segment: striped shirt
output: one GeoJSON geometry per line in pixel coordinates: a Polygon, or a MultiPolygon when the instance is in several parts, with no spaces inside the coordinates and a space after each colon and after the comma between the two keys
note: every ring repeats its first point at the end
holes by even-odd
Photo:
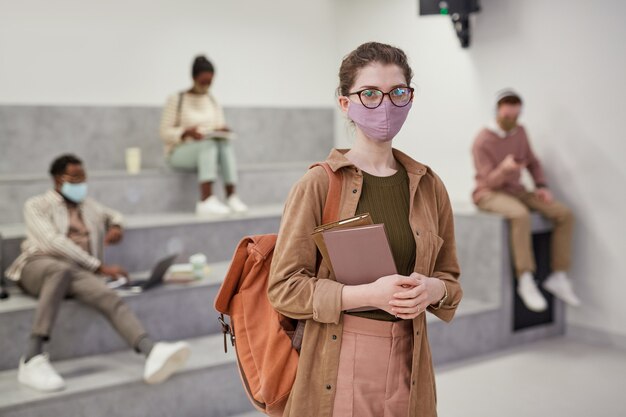
{"type": "Polygon", "coordinates": [[[103,242],[106,231],[113,225],[122,226],[123,218],[120,213],[104,206],[92,199],[88,198],[78,206],[83,221],[89,233],[89,245],[91,253],[83,249],[68,237],[70,229],[70,217],[66,201],[58,192],[51,190],[44,194],[30,198],[25,204],[23,213],[26,227],[26,240],[22,243],[21,254],[8,269],[5,273],[7,277],[16,281],[20,279],[22,269],[31,258],[37,256],[50,256],[62,258],[73,262],[83,268],[93,271],[97,270],[102,263],[103,253],[103,242]]]}
{"type": "Polygon", "coordinates": [[[166,156],[170,154],[176,146],[183,142],[182,136],[185,130],[192,127],[197,127],[200,133],[208,133],[226,127],[225,120],[222,108],[212,95],[208,94],[194,94],[186,92],[181,95],[177,94],[170,96],[163,111],[160,127],[160,136],[164,143],[166,156]]]}

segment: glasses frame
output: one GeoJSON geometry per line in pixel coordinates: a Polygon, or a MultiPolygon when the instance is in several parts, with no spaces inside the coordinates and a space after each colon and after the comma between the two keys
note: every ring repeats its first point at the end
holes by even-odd
{"type": "Polygon", "coordinates": [[[62,182],[66,182],[74,184],[79,184],[87,181],[87,175],[85,174],[78,176],[71,176],[67,174],[61,174],[60,178],[62,182]]]}
{"type": "Polygon", "coordinates": [[[386,93],[379,89],[375,88],[367,88],[354,92],[347,94],[347,97],[354,95],[358,95],[359,100],[363,106],[369,109],[376,109],[381,105],[384,100],[385,95],[389,96],[389,99],[392,104],[397,107],[404,107],[408,105],[412,101],[414,97],[415,88],[408,86],[404,87],[394,87],[393,89],[386,93]],[[366,90],[377,91],[382,94],[379,104],[374,107],[370,107],[364,103],[360,94],[366,90]],[[410,90],[411,94],[409,99],[406,104],[400,105],[396,104],[393,100],[390,94],[393,91],[398,88],[405,88],[410,90]]]}

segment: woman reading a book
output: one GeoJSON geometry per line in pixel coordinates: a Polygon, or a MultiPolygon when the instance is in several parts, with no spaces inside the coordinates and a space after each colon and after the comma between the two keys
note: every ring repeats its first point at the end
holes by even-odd
{"type": "Polygon", "coordinates": [[[236,194],[237,172],[236,161],[232,144],[233,134],[225,123],[223,110],[209,90],[215,73],[213,64],[203,56],[197,56],[194,61],[192,68],[193,85],[189,90],[170,96],[162,114],[160,134],[165,146],[166,160],[171,167],[178,170],[193,170],[198,172],[198,179],[200,186],[200,200],[196,206],[196,213],[201,214],[226,214],[230,212],[243,212],[248,209],[236,194]],[[222,203],[213,193],[213,184],[218,174],[218,167],[220,168],[226,192],[226,204],[222,203]]]}
{"type": "Polygon", "coordinates": [[[335,173],[341,176],[342,186],[338,220],[369,212],[374,223],[384,223],[398,273],[379,277],[371,282],[358,285],[345,285],[337,281],[325,263],[319,263],[316,246],[311,236],[312,231],[322,224],[322,215],[330,179],[323,167],[316,167],[308,171],[293,188],[287,200],[272,263],[268,288],[269,301],[283,315],[306,322],[297,375],[283,416],[343,417],[347,416],[436,417],[436,399],[434,373],[426,328],[426,311],[447,322],[452,319],[463,294],[458,281],[460,271],[456,255],[452,211],[444,183],[431,169],[392,147],[392,141],[403,125],[413,102],[412,71],[402,50],[388,45],[372,42],[360,46],[344,58],[339,73],[338,104],[354,126],[355,142],[350,150],[332,150],[326,162],[335,173]]]}

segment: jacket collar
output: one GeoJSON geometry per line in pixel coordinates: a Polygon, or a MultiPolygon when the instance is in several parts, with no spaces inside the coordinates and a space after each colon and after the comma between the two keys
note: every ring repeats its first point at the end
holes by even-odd
{"type": "Polygon", "coordinates": [[[496,120],[494,120],[487,124],[487,129],[494,133],[497,136],[502,139],[504,139],[516,133],[519,127],[517,126],[512,130],[507,132],[500,127],[496,120]]]}
{"type": "MultiPolygon", "coordinates": [[[[46,194],[46,198],[50,199],[52,201],[56,204],[60,206],[65,206],[70,203],[60,194],[60,193],[55,190],[48,190],[46,194]]],[[[83,205],[84,201],[75,205],[80,210],[82,210],[83,205]]]]}
{"type": "MultiPolygon", "coordinates": [[[[414,160],[404,153],[394,148],[392,150],[394,158],[403,165],[409,175],[410,174],[421,176],[426,174],[427,168],[426,166],[414,160]]],[[[345,153],[347,153],[349,149],[338,149],[334,148],[330,153],[326,160],[333,172],[345,167],[354,167],[353,163],[345,157],[345,153]]]]}
{"type": "Polygon", "coordinates": [[[62,195],[60,194],[55,190],[49,190],[46,197],[58,204],[66,203],[62,195]]]}

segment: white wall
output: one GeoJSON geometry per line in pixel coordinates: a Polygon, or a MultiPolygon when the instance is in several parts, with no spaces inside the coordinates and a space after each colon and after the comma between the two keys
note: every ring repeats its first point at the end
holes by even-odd
{"type": "MultiPolygon", "coordinates": [[[[472,47],[462,51],[447,17],[417,17],[417,0],[230,0],[226,1],[172,0],[111,0],[107,2],[68,0],[0,0],[0,104],[65,104],[160,105],[166,95],[188,86],[190,59],[199,52],[205,52],[218,65],[214,92],[224,104],[236,106],[332,106],[337,72],[341,58],[360,43],[372,40],[392,43],[404,49],[411,58],[419,94],[406,125],[395,144],[434,168],[444,178],[454,202],[468,201],[472,186],[473,169],[469,155],[472,138],[482,124],[492,117],[494,91],[506,86],[517,87],[527,103],[524,118],[537,152],[544,161],[549,179],[558,196],[574,208],[578,218],[572,275],[586,306],[569,312],[570,323],[612,333],[626,341],[626,307],[622,300],[626,291],[626,222],[623,218],[626,199],[622,184],[626,181],[626,146],[624,137],[626,50],[622,44],[626,36],[626,2],[615,0],[604,2],[560,0],[482,0],[483,10],[474,21],[472,47]]],[[[338,122],[338,145],[350,144],[343,121],[338,122]]]]}
{"type": "Polygon", "coordinates": [[[274,0],[268,1],[246,0],[111,0],[107,1],[87,0],[0,0],[0,103],[25,104],[161,105],[167,95],[190,86],[190,68],[193,57],[201,51],[216,63],[215,93],[225,105],[303,106],[329,106],[332,99],[334,30],[332,0],[274,0]]]}
{"type": "MultiPolygon", "coordinates": [[[[392,43],[404,49],[411,58],[419,91],[412,113],[395,144],[434,168],[446,182],[453,200],[467,202],[473,183],[473,170],[469,152],[474,133],[493,115],[493,95],[499,88],[512,86],[519,90],[527,103],[523,117],[536,151],[544,162],[550,183],[558,196],[573,208],[577,216],[572,276],[584,303],[582,308],[569,311],[569,323],[576,326],[611,333],[617,340],[626,341],[626,280],[624,276],[626,269],[626,193],[623,185],[626,181],[626,137],[624,133],[626,85],[626,48],[622,45],[626,35],[626,2],[615,0],[604,2],[560,0],[549,2],[538,0],[482,0],[483,11],[474,20],[472,47],[466,51],[461,49],[447,17],[418,17],[416,0],[342,0],[337,6],[339,49],[336,61],[362,42],[374,40],[392,43]]],[[[344,123],[340,121],[338,132],[345,133],[344,123]]],[[[351,142],[344,135],[339,144],[351,142]]]]}

